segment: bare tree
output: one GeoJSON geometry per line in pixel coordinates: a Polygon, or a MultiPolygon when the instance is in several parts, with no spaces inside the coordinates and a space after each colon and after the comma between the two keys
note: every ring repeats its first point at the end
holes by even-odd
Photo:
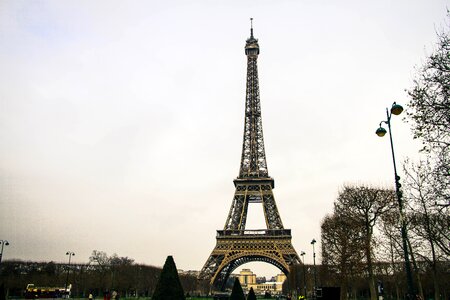
{"type": "Polygon", "coordinates": [[[447,211],[449,207],[441,207],[436,205],[436,199],[440,196],[435,194],[434,176],[431,171],[431,167],[428,161],[421,161],[416,164],[406,160],[403,166],[404,172],[406,176],[404,181],[405,193],[410,212],[410,231],[420,242],[421,247],[415,249],[414,254],[418,255],[421,259],[426,261],[431,269],[434,288],[434,299],[439,299],[440,295],[440,290],[438,282],[438,261],[447,260],[450,253],[449,245],[450,241],[450,219],[447,213],[441,213],[447,211]]]}
{"type": "Polygon", "coordinates": [[[374,229],[380,217],[394,207],[395,201],[395,194],[394,190],[384,189],[365,186],[344,186],[335,203],[335,213],[342,215],[344,218],[348,218],[352,224],[356,224],[362,228],[361,232],[368,276],[371,300],[376,300],[377,297],[373,264],[374,260],[373,246],[374,240],[374,229]]]}
{"type": "Polygon", "coordinates": [[[352,220],[341,214],[333,214],[325,217],[321,224],[322,265],[326,270],[328,274],[328,278],[336,278],[335,282],[330,283],[341,287],[341,295],[340,299],[344,300],[348,300],[348,293],[351,287],[350,281],[361,274],[362,266],[361,262],[364,256],[362,234],[362,227],[358,224],[353,223],[352,220]]]}
{"type": "Polygon", "coordinates": [[[111,289],[116,289],[126,295],[131,292],[136,293],[136,280],[137,272],[135,272],[136,268],[133,267],[134,263],[134,259],[127,257],[120,257],[115,253],[109,257],[106,252],[95,250],[94,249],[89,259],[90,264],[94,264],[100,276],[100,284],[98,287],[105,291],[111,289]]]}
{"type": "Polygon", "coordinates": [[[435,195],[439,195],[438,200],[443,202],[436,201],[439,206],[447,208],[450,204],[450,103],[449,99],[450,91],[450,12],[447,10],[447,23],[442,31],[438,35],[438,40],[436,48],[419,70],[413,86],[410,90],[407,91],[411,99],[409,103],[410,108],[407,114],[408,120],[415,138],[421,140],[424,145],[424,150],[430,154],[429,162],[434,166],[431,169],[434,183],[435,195]]]}
{"type": "Polygon", "coordinates": [[[380,231],[380,237],[379,235],[380,242],[378,243],[377,252],[381,261],[389,262],[390,266],[388,276],[392,289],[395,290],[396,299],[400,299],[402,294],[407,293],[401,289],[404,288],[404,284],[400,284],[405,282],[404,257],[403,246],[401,234],[401,226],[399,218],[399,211],[393,210],[381,216],[381,221],[378,227],[380,231]]]}
{"type": "Polygon", "coordinates": [[[91,255],[89,258],[89,262],[92,263],[96,264],[98,266],[102,269],[104,269],[109,268],[110,264],[110,259],[107,254],[106,252],[95,250],[93,250],[91,255]]]}
{"type": "Polygon", "coordinates": [[[105,291],[109,289],[107,276],[110,271],[110,261],[108,256],[106,252],[95,250],[93,250],[91,255],[89,258],[89,264],[95,266],[95,272],[91,272],[95,275],[96,286],[103,291],[105,291]]]}

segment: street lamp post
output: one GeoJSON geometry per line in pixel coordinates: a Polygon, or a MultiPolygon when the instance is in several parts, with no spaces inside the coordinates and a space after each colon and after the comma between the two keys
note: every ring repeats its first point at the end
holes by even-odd
{"type": "Polygon", "coordinates": [[[0,240],[1,247],[0,254],[0,263],[1,265],[2,255],[3,257],[4,246],[8,246],[9,244],[10,243],[6,240],[0,240]]]}
{"type": "MultiPolygon", "coordinates": [[[[6,240],[0,240],[1,247],[0,254],[0,272],[1,270],[1,262],[3,254],[4,248],[4,246],[8,246],[9,244],[10,243],[6,240]]],[[[0,292],[0,297],[3,299],[5,299],[5,295],[3,289],[0,292]]],[[[8,298],[8,291],[6,294],[6,298],[8,298]]],[[[3,286],[3,283],[2,284],[3,286]]]]}
{"type": "Polygon", "coordinates": [[[304,293],[305,299],[307,294],[306,277],[306,269],[304,261],[304,257],[306,253],[303,251],[301,251],[300,255],[302,260],[303,266],[303,273],[304,289],[304,293]]]}
{"type": "Polygon", "coordinates": [[[315,259],[316,255],[315,250],[314,244],[315,246],[316,241],[314,238],[311,242],[311,244],[313,248],[313,257],[314,275],[314,287],[313,294],[314,298],[316,298],[317,280],[317,273],[315,259]]]}
{"type": "Polygon", "coordinates": [[[401,229],[401,234],[403,250],[404,254],[405,266],[407,280],[408,296],[411,300],[414,297],[415,293],[413,282],[410,262],[409,257],[407,241],[407,233],[406,222],[404,214],[403,209],[402,193],[400,189],[401,185],[399,181],[400,179],[397,173],[393,142],[391,128],[391,120],[392,114],[397,115],[401,114],[403,110],[403,107],[395,102],[394,102],[390,110],[386,108],[387,121],[381,121],[379,127],[376,131],[376,133],[379,137],[383,137],[386,133],[386,130],[381,126],[383,122],[388,125],[393,164],[394,168],[395,182],[396,194],[399,207],[399,214],[401,229]]]}
{"type": "Polygon", "coordinates": [[[67,255],[69,256],[68,264],[68,268],[67,273],[65,285],[65,293],[68,295],[65,297],[69,298],[69,293],[67,292],[68,282],[69,275],[70,269],[71,257],[76,255],[75,254],[75,253],[71,251],[67,251],[66,254],[67,255]]]}

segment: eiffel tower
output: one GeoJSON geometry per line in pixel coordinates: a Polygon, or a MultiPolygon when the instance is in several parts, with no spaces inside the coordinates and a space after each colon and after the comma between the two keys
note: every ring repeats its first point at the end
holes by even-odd
{"type": "Polygon", "coordinates": [[[251,26],[250,37],[246,40],[245,53],[247,57],[247,75],[245,113],[245,121],[242,152],[239,176],[234,180],[235,192],[231,207],[223,229],[217,231],[216,239],[217,243],[202,269],[199,276],[200,279],[209,279],[212,290],[223,290],[226,282],[232,272],[241,265],[256,261],[268,263],[278,267],[283,273],[288,274],[291,265],[300,263],[300,259],[291,242],[291,230],[284,228],[276,204],[273,193],[274,179],[269,176],[267,166],[264,145],[261,112],[257,65],[257,60],[260,50],[257,39],[253,37],[253,26],[251,26]],[[259,230],[246,230],[246,223],[249,203],[262,203],[264,213],[266,228],[259,230]]]}

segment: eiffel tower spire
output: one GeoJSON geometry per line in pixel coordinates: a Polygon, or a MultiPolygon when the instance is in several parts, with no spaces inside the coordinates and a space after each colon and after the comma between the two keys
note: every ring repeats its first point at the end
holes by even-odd
{"type": "Polygon", "coordinates": [[[263,203],[264,212],[267,229],[283,229],[283,225],[276,206],[272,191],[274,187],[274,180],[268,174],[264,143],[260,99],[257,61],[260,50],[258,40],[253,37],[253,27],[251,27],[251,36],[246,40],[245,53],[247,56],[247,78],[243,142],[239,177],[233,181],[236,187],[234,200],[223,230],[245,230],[248,207],[248,203],[263,203]]]}
{"type": "Polygon", "coordinates": [[[217,244],[206,262],[199,275],[199,279],[209,279],[212,287],[218,289],[223,289],[228,277],[237,267],[248,262],[257,261],[268,263],[278,267],[283,273],[288,274],[292,265],[300,263],[299,258],[291,242],[291,231],[284,228],[273,196],[274,180],[268,175],[263,136],[257,65],[257,60],[260,50],[258,42],[253,35],[253,26],[251,26],[250,37],[246,40],[245,51],[247,58],[247,79],[243,144],[240,168],[238,177],[234,180],[235,192],[230,210],[223,229],[217,231],[217,244]],[[261,203],[263,207],[266,229],[246,230],[246,224],[247,214],[250,203],[261,203]]]}
{"type": "Polygon", "coordinates": [[[268,177],[267,163],[265,154],[263,134],[261,112],[259,86],[257,61],[260,50],[258,40],[253,37],[253,27],[251,27],[251,36],[246,40],[245,53],[247,56],[247,71],[246,94],[244,132],[242,152],[240,169],[238,178],[255,178],[268,177]]]}

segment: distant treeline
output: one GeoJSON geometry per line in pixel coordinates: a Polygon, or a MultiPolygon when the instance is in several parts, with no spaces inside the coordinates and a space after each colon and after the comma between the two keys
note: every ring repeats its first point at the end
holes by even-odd
{"type": "MultiPolygon", "coordinates": [[[[9,297],[24,297],[26,285],[32,283],[37,286],[46,287],[64,287],[66,283],[72,284],[71,297],[80,298],[86,298],[91,293],[96,297],[103,297],[104,294],[113,290],[117,291],[121,297],[150,297],[156,285],[158,279],[161,272],[161,268],[153,266],[139,264],[135,264],[132,259],[123,259],[111,264],[100,264],[96,263],[80,264],[66,264],[51,262],[37,262],[13,260],[5,261],[1,262],[0,275],[0,282],[3,283],[9,297]]],[[[179,274],[185,292],[194,295],[201,294],[208,291],[208,287],[203,284],[203,289],[195,274],[186,274],[179,274]]]]}
{"type": "MultiPolygon", "coordinates": [[[[121,258],[114,263],[102,264],[92,262],[85,264],[69,264],[51,262],[38,262],[11,260],[2,262],[0,270],[0,283],[4,284],[9,297],[16,298],[24,298],[26,285],[33,282],[36,286],[49,287],[64,287],[66,283],[72,284],[71,298],[87,298],[90,292],[97,298],[113,290],[118,291],[120,297],[151,297],[161,272],[161,268],[147,265],[137,264],[128,258],[121,258]]],[[[384,299],[402,299],[405,292],[405,280],[402,262],[395,263],[375,262],[374,267],[375,273],[383,290],[384,299]]],[[[283,291],[286,295],[295,291],[299,294],[304,294],[305,286],[310,296],[314,285],[314,265],[295,265],[283,287],[283,291]]],[[[179,276],[185,293],[192,296],[203,296],[208,294],[209,290],[208,282],[198,281],[196,272],[181,272],[179,276]]],[[[370,293],[367,281],[367,275],[362,271],[353,273],[350,284],[352,293],[348,298],[353,299],[368,299],[370,293]]],[[[318,286],[339,286],[338,277],[335,266],[329,265],[316,265],[318,286]]],[[[426,262],[418,262],[420,268],[424,270],[421,276],[421,283],[427,299],[433,298],[433,281],[431,272],[426,272],[426,262]]],[[[444,288],[442,292],[442,299],[447,299],[449,294],[448,280],[450,273],[450,266],[447,260],[438,264],[442,274],[438,279],[444,288]]]]}

